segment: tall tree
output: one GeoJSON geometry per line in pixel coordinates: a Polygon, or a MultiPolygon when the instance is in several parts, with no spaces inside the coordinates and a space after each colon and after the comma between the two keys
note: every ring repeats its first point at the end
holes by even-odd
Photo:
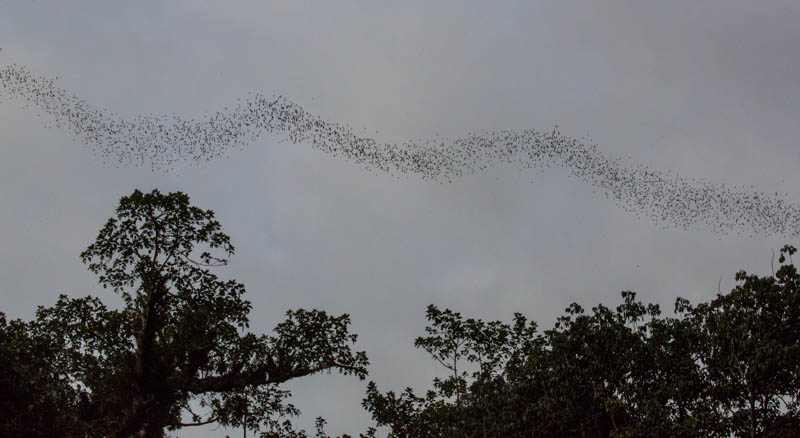
{"type": "Polygon", "coordinates": [[[783,248],[780,268],[774,276],[760,277],[740,272],[736,277],[741,283],[729,293],[695,306],[680,297],[675,302],[675,317],[662,317],[658,306],[641,304],[632,292],[622,292],[623,303],[613,309],[599,304],[589,312],[572,303],[551,329],[536,334],[535,325],[517,313],[513,325],[464,318],[456,312],[429,307],[427,334],[415,342],[449,371],[447,377],[434,379],[432,389],[420,396],[409,388],[400,393],[381,393],[371,381],[363,403],[378,425],[390,428],[389,437],[583,437],[720,436],[765,437],[800,436],[800,275],[792,264],[782,264],[795,248],[783,248]]]}
{"type": "Polygon", "coordinates": [[[349,315],[331,316],[323,311],[290,310],[270,335],[257,335],[247,331],[251,303],[244,298],[245,288],[240,282],[219,279],[211,270],[227,264],[235,249],[211,211],[191,206],[187,195],[179,192],[164,195],[156,190],[147,194],[137,191],[121,199],[116,212],[81,256],[104,288],[110,288],[123,299],[120,308],[108,308],[98,297],[72,298],[62,295],[54,307],[40,308],[27,330],[33,338],[46,336],[55,347],[49,356],[56,370],[78,394],[80,408],[78,415],[85,429],[116,437],[141,436],[160,437],[168,430],[212,423],[264,430],[263,436],[302,436],[287,419],[299,411],[286,400],[290,393],[279,386],[288,380],[332,370],[364,379],[368,362],[365,353],[351,350],[357,336],[348,331],[349,315]]]}
{"type": "Polygon", "coordinates": [[[740,283],[729,294],[720,294],[713,300],[690,309],[703,334],[699,357],[707,372],[720,421],[731,433],[752,437],[775,433],[788,427],[800,428],[800,332],[800,278],[794,264],[783,264],[797,250],[788,244],[781,250],[780,267],[774,276],[761,277],[740,271],[735,276],[740,283]]]}

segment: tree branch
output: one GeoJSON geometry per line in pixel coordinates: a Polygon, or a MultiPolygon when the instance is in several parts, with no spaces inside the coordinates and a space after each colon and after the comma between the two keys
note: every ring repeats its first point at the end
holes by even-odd
{"type": "Polygon", "coordinates": [[[218,419],[218,417],[212,417],[208,419],[209,420],[199,422],[191,423],[178,423],[177,426],[182,427],[188,427],[205,425],[216,422],[218,419]]]}
{"type": "Polygon", "coordinates": [[[205,263],[196,261],[185,255],[185,259],[191,263],[197,265],[195,266],[212,267],[217,267],[226,266],[223,262],[217,263],[205,263]]]}
{"type": "Polygon", "coordinates": [[[209,392],[226,392],[238,390],[250,385],[256,385],[277,384],[285,382],[291,379],[318,373],[333,368],[357,372],[363,372],[364,368],[331,362],[321,366],[309,368],[302,367],[289,370],[270,367],[263,365],[250,372],[238,372],[224,375],[197,379],[180,386],[178,389],[197,394],[209,392]]]}

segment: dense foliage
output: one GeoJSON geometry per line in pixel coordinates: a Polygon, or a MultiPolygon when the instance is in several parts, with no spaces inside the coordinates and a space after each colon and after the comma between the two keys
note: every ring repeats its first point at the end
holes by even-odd
{"type": "Polygon", "coordinates": [[[674,317],[663,317],[657,305],[643,305],[632,292],[622,292],[623,303],[614,309],[599,304],[588,313],[578,304],[572,304],[549,331],[537,332],[536,325],[517,313],[512,324],[465,319],[458,313],[429,306],[427,334],[414,342],[449,371],[447,376],[435,379],[431,390],[420,396],[409,388],[400,393],[381,393],[371,381],[364,404],[379,426],[387,426],[390,437],[553,437],[800,436],[800,277],[794,265],[783,263],[796,250],[788,245],[782,249],[781,266],[774,276],[760,277],[739,272],[736,277],[740,284],[728,294],[720,294],[711,302],[695,305],[677,298],[674,317]]]}
{"type": "MultiPolygon", "coordinates": [[[[213,423],[257,429],[266,437],[304,437],[305,433],[294,429],[289,419],[297,413],[282,382],[332,369],[364,379],[368,362],[365,353],[351,351],[357,336],[349,333],[349,317],[304,310],[290,311],[269,336],[248,332],[249,303],[244,297],[244,286],[236,281],[219,279],[211,270],[224,265],[234,249],[211,212],[192,207],[186,194],[135,193],[122,199],[116,212],[81,256],[102,285],[118,294],[122,304],[111,308],[97,297],[72,298],[62,295],[52,307],[40,307],[33,321],[9,320],[0,312],[0,437],[164,436],[168,430],[213,423]]],[[[787,245],[781,250],[780,267],[772,276],[762,277],[739,271],[735,289],[699,305],[678,297],[673,316],[662,316],[659,306],[638,302],[634,292],[622,292],[622,303],[613,309],[599,304],[588,312],[577,304],[570,305],[550,330],[539,331],[535,323],[516,313],[512,323],[465,318],[451,310],[428,306],[426,334],[414,343],[448,371],[422,395],[411,389],[383,393],[370,381],[363,404],[381,430],[396,438],[459,437],[646,437],[701,436],[800,437],[800,275],[791,260],[796,248],[787,245]]],[[[326,438],[323,419],[318,419],[316,437],[326,438]]],[[[376,437],[375,428],[361,436],[376,437]]]]}
{"type": "Polygon", "coordinates": [[[234,249],[212,213],[192,206],[187,195],[136,192],[121,200],[114,216],[101,230],[95,242],[80,255],[102,285],[121,295],[121,308],[109,308],[96,297],[72,298],[62,295],[53,307],[40,307],[33,322],[9,321],[0,313],[0,386],[3,396],[0,407],[0,436],[164,436],[165,430],[210,423],[264,430],[263,436],[301,436],[287,419],[298,411],[286,400],[290,394],[279,386],[288,380],[333,369],[365,378],[367,359],[364,353],[350,350],[357,337],[348,331],[349,316],[331,316],[322,311],[291,310],[270,336],[247,332],[250,302],[243,298],[245,287],[236,281],[219,279],[210,269],[226,264],[234,249]]]}

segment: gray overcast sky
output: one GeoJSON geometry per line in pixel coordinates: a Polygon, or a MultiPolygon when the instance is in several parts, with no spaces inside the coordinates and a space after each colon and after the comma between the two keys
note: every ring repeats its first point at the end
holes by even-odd
{"type": "MultiPolygon", "coordinates": [[[[460,136],[481,129],[553,128],[573,137],[590,136],[604,153],[686,176],[780,192],[800,203],[797,140],[800,136],[800,5],[797,1],[547,2],[203,2],[197,1],[73,2],[0,0],[0,66],[22,63],[38,74],[59,77],[58,85],[95,104],[126,116],[154,112],[197,116],[220,109],[250,91],[285,95],[312,113],[373,132],[380,141],[460,136]]],[[[737,269],[769,274],[771,250],[787,243],[782,236],[718,235],[700,226],[683,232],[625,212],[561,170],[527,171],[501,166],[445,184],[367,171],[302,144],[281,143],[269,135],[223,159],[166,173],[127,165],[109,166],[64,130],[46,128],[48,118],[14,100],[0,99],[0,309],[13,317],[31,318],[36,306],[53,304],[59,292],[77,296],[91,293],[113,301],[78,258],[119,201],[134,189],[188,192],[196,206],[214,209],[238,251],[224,274],[247,284],[254,332],[269,331],[289,308],[312,307],[352,314],[353,330],[372,361],[370,377],[382,389],[425,388],[442,369],[413,347],[413,337],[423,334],[425,305],[432,303],[478,317],[507,320],[520,311],[547,329],[570,302],[616,304],[621,290],[637,290],[643,300],[670,307],[678,294],[696,301],[713,298],[721,274],[723,289],[731,289],[737,269]]],[[[307,427],[319,414],[329,419],[330,432],[358,433],[370,422],[360,406],[366,383],[331,374],[289,384],[307,427]]],[[[223,436],[230,431],[207,429],[182,436],[223,436]]]]}

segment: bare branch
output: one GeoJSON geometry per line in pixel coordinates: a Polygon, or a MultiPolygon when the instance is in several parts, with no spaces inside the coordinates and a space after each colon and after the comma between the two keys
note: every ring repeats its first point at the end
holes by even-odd
{"type": "Polygon", "coordinates": [[[205,425],[216,422],[218,419],[218,417],[212,417],[208,419],[209,420],[193,423],[178,423],[177,426],[182,427],[188,427],[205,425]]]}
{"type": "Polygon", "coordinates": [[[773,278],[775,275],[774,264],[774,260],[775,252],[774,254],[774,249],[773,247],[772,252],[771,267],[773,278]]]}

